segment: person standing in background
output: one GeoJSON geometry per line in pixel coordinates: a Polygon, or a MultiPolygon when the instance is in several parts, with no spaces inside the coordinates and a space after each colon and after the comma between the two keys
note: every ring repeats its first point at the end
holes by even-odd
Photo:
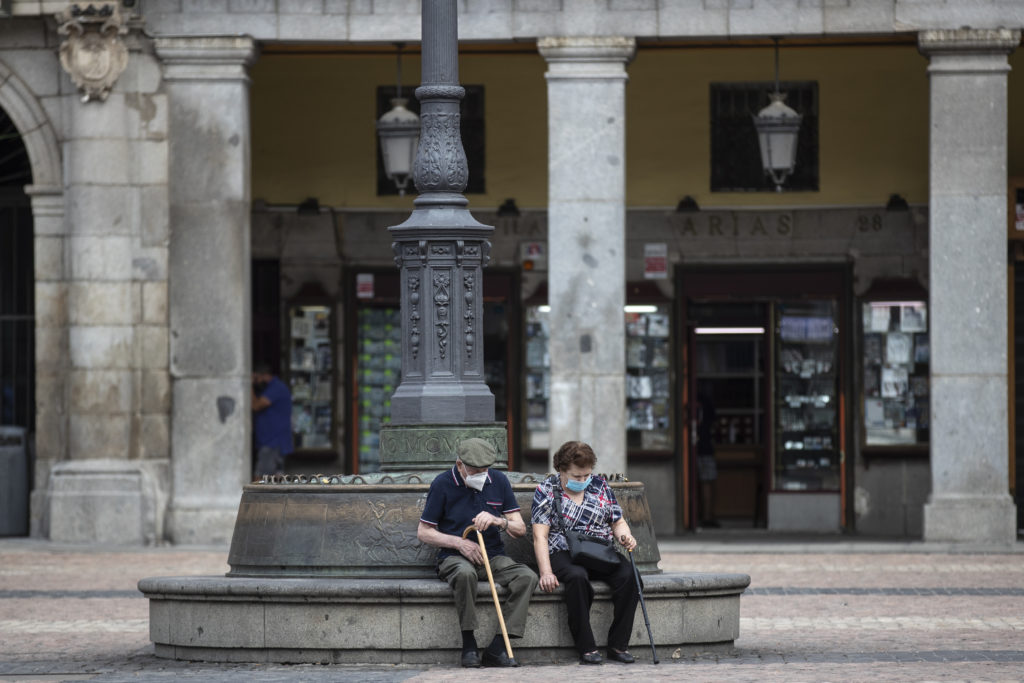
{"type": "Polygon", "coordinates": [[[284,470],[284,459],[294,450],[291,420],[292,412],[292,398],[288,387],[272,373],[268,363],[259,363],[254,366],[252,407],[253,415],[253,443],[256,454],[256,463],[254,476],[281,474],[284,470]]]}

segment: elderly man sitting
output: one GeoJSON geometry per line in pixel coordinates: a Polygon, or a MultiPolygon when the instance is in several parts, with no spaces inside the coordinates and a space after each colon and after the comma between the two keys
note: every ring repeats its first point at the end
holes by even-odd
{"type": "Polygon", "coordinates": [[[476,603],[478,581],[487,579],[481,549],[477,541],[462,537],[463,530],[472,525],[482,532],[495,583],[508,587],[510,593],[504,613],[509,638],[521,638],[524,633],[529,600],[538,583],[538,576],[529,568],[506,555],[501,533],[521,538],[527,530],[508,478],[500,471],[489,469],[496,459],[495,447],[483,439],[471,438],[462,441],[457,447],[457,459],[452,469],[437,476],[431,484],[417,531],[419,540],[437,548],[438,576],[452,587],[463,638],[461,663],[463,667],[511,667],[519,665],[505,653],[501,632],[496,635],[480,657],[474,635],[477,626],[476,603]]]}

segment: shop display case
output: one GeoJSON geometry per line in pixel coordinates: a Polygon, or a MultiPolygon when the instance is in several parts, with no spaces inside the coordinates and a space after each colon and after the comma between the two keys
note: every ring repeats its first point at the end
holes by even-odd
{"type": "Polygon", "coordinates": [[[838,491],[840,487],[841,447],[839,435],[838,366],[838,343],[837,306],[835,301],[815,301],[781,302],[776,305],[775,432],[775,448],[773,489],[777,491],[838,491]]]}
{"type": "Polygon", "coordinates": [[[669,452],[674,448],[673,433],[671,375],[671,329],[670,304],[627,305],[625,315],[626,337],[626,369],[627,447],[630,451],[669,452]]]}
{"type": "Polygon", "coordinates": [[[929,347],[927,304],[922,300],[871,300],[862,302],[862,404],[863,446],[867,454],[881,450],[926,450],[929,439],[929,347]]]}
{"type": "Polygon", "coordinates": [[[334,365],[332,355],[332,316],[330,307],[321,305],[294,305],[289,308],[289,382],[292,395],[292,426],[296,450],[333,450],[334,376],[334,365]]]}
{"type": "Polygon", "coordinates": [[[355,416],[357,435],[358,471],[363,473],[380,471],[379,433],[381,425],[390,422],[391,397],[401,381],[401,326],[400,309],[396,306],[360,306],[357,313],[356,334],[355,342],[357,350],[354,368],[355,416]]]}

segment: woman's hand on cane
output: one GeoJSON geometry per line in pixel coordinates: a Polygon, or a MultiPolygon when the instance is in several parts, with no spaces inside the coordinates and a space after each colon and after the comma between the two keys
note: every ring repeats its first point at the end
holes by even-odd
{"type": "Polygon", "coordinates": [[[621,545],[631,552],[637,547],[637,541],[629,532],[618,535],[618,539],[621,545]]]}

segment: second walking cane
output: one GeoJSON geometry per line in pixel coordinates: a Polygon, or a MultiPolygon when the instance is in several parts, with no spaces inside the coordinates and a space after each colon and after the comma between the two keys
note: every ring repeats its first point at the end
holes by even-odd
{"type": "Polygon", "coordinates": [[[483,535],[473,524],[464,530],[462,537],[466,538],[471,531],[476,531],[478,542],[480,546],[486,572],[497,614],[508,658],[513,660],[513,654],[502,611],[491,569],[483,535]]]}
{"type": "Polygon", "coordinates": [[[629,556],[636,582],[641,606],[652,652],[653,661],[654,665],[659,663],[645,602],[643,594],[643,589],[641,580],[635,562],[632,550],[628,550],[629,556]]]}

